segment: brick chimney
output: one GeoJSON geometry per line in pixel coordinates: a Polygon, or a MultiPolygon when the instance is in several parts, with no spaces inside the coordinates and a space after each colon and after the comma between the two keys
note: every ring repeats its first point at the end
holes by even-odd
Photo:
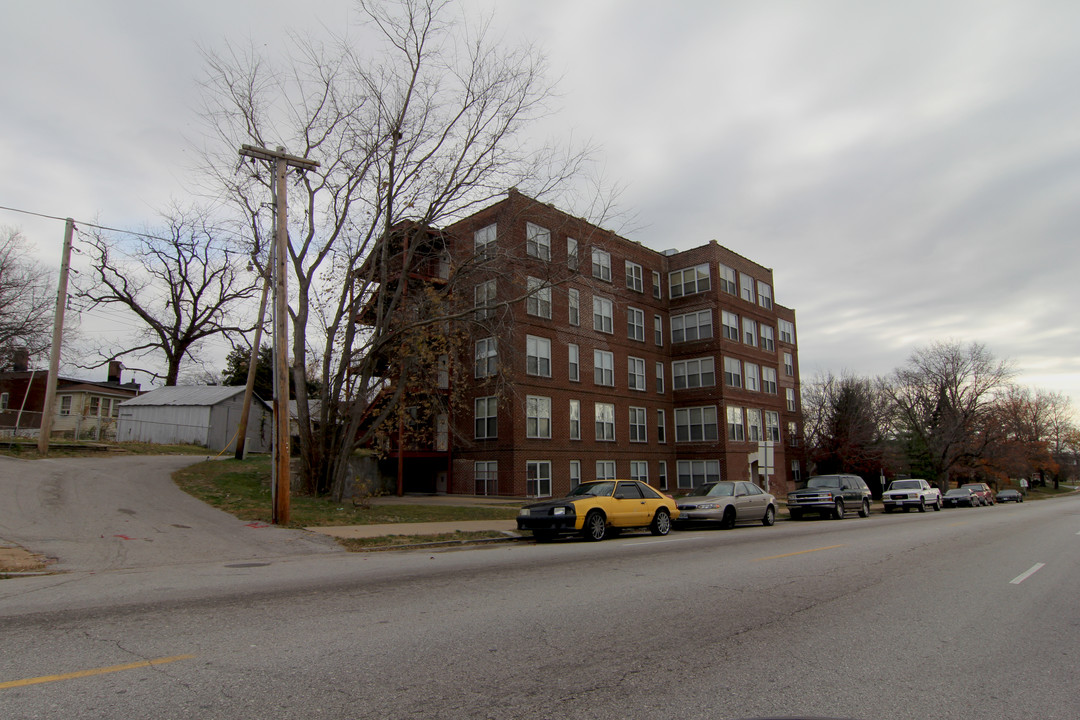
{"type": "Polygon", "coordinates": [[[109,361],[107,381],[110,383],[121,384],[121,373],[124,367],[120,361],[116,360],[109,361]]]}
{"type": "Polygon", "coordinates": [[[28,370],[29,360],[29,351],[25,348],[19,348],[14,351],[12,362],[12,368],[14,372],[25,372],[28,370]]]}

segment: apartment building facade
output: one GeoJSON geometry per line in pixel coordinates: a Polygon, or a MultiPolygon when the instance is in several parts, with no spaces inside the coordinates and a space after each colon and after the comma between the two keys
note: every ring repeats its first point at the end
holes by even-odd
{"type": "Polygon", "coordinates": [[[441,266],[456,276],[454,294],[472,311],[459,323],[467,334],[446,375],[458,400],[444,419],[435,459],[430,448],[418,453],[414,471],[398,469],[417,487],[455,493],[541,497],[564,494],[579,482],[619,477],[639,479],[673,493],[716,479],[750,480],[781,496],[799,479],[803,467],[795,311],[775,303],[772,271],[713,242],[685,251],[658,252],[512,190],[506,198],[445,229],[446,252],[441,266]],[[437,473],[439,482],[425,485],[419,474],[437,473]]]}

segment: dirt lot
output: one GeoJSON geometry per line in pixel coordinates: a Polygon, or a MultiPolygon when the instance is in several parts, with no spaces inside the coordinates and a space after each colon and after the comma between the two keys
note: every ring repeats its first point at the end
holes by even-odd
{"type": "Polygon", "coordinates": [[[18,572],[39,571],[46,568],[47,562],[44,557],[33,554],[19,546],[0,544],[0,573],[9,572],[18,572]]]}

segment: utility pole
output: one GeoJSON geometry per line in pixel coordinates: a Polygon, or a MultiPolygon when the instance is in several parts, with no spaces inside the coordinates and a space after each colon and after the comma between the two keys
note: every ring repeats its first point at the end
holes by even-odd
{"type": "Polygon", "coordinates": [[[289,421],[288,344],[287,322],[288,316],[287,273],[288,244],[286,168],[293,167],[303,171],[318,168],[318,162],[286,154],[282,146],[273,151],[256,146],[243,145],[238,153],[242,156],[273,162],[274,174],[276,221],[274,270],[275,274],[275,315],[274,319],[275,353],[274,444],[275,492],[272,520],[273,524],[288,524],[290,514],[289,421]]]}
{"type": "Polygon", "coordinates": [[[276,254],[272,247],[264,279],[264,285],[261,295],[260,306],[254,335],[252,351],[250,355],[243,402],[243,408],[240,420],[235,448],[235,459],[242,460],[244,456],[246,441],[246,434],[255,381],[258,357],[261,345],[261,337],[264,318],[272,276],[271,268],[276,254]]]}
{"type": "Polygon", "coordinates": [[[53,421],[53,407],[56,397],[64,316],[67,296],[67,290],[74,225],[73,218],[67,218],[66,223],[53,332],[49,373],[47,379],[46,394],[40,426],[38,441],[38,453],[47,456],[53,421]]]}

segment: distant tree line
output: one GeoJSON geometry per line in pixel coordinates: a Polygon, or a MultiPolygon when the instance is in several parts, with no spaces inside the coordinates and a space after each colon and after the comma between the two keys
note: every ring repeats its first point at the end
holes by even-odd
{"type": "Polygon", "coordinates": [[[1060,393],[1021,387],[1013,382],[1015,372],[1010,363],[997,359],[980,343],[939,342],[914,350],[906,364],[884,377],[871,378],[847,374],[818,376],[803,386],[804,433],[813,474],[845,472],[857,473],[873,485],[901,476],[925,478],[944,490],[954,483],[981,481],[998,487],[1023,477],[1041,486],[1051,482],[1054,487],[1076,474],[1080,449],[1080,435],[1068,397],[1060,393]]]}

